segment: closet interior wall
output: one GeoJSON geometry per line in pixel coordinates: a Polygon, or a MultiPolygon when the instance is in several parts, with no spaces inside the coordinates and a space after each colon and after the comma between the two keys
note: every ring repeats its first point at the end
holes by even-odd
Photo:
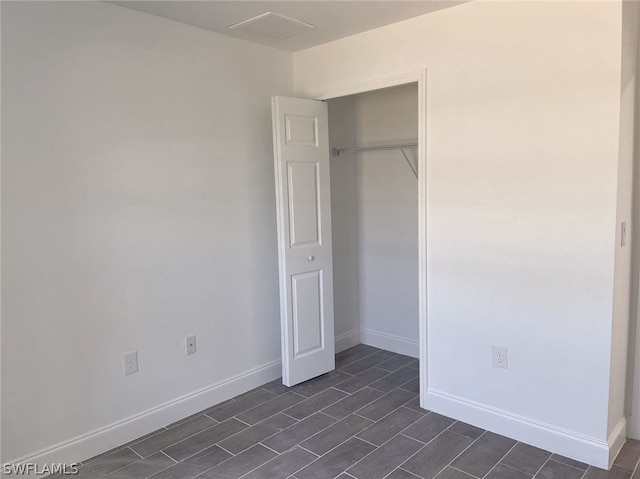
{"type": "MultiPolygon", "coordinates": [[[[417,180],[399,149],[358,153],[343,153],[331,159],[331,184],[334,272],[334,310],[337,351],[359,342],[418,357],[418,192],[417,180]]],[[[331,146],[339,148],[411,142],[416,141],[418,134],[418,93],[416,84],[413,84],[329,100],[329,133],[331,146]]],[[[416,165],[417,149],[409,148],[404,151],[416,165]]]]}

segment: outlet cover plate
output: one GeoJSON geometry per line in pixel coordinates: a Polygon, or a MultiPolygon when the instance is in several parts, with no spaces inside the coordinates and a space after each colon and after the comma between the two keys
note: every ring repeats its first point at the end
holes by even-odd
{"type": "Polygon", "coordinates": [[[498,346],[492,346],[492,350],[493,364],[494,367],[508,369],[507,352],[507,348],[498,346]]]}
{"type": "Polygon", "coordinates": [[[138,364],[137,351],[132,351],[124,354],[124,371],[125,375],[132,374],[138,372],[138,364]]]}
{"type": "Polygon", "coordinates": [[[185,338],[185,343],[186,353],[187,355],[194,354],[196,351],[196,336],[197,335],[193,334],[186,337],[185,338]]]}

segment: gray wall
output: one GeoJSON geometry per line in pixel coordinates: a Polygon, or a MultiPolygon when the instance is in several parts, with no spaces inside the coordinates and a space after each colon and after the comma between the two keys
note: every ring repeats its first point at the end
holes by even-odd
{"type": "MultiPolygon", "coordinates": [[[[413,355],[418,356],[418,181],[399,150],[366,152],[358,154],[359,263],[361,326],[366,342],[382,346],[388,341],[399,339],[413,343],[413,355]]],[[[416,141],[418,134],[418,96],[416,84],[366,93],[355,96],[356,144],[361,145],[390,144],[416,141]]],[[[417,148],[404,150],[415,166],[417,160],[417,148]]]]}
{"type": "MultiPolygon", "coordinates": [[[[615,256],[627,254],[616,244],[620,131],[622,2],[469,2],[447,9],[294,53],[295,94],[311,96],[426,69],[427,188],[426,192],[429,403],[440,411],[534,441],[539,445],[589,457],[591,448],[598,451],[600,461],[606,456],[611,424],[623,424],[619,408],[608,409],[620,397],[610,397],[611,374],[613,338],[618,332],[613,320],[615,256]],[[491,345],[508,346],[509,367],[507,371],[492,366],[491,345]]],[[[615,287],[625,288],[624,281],[617,281],[615,287]]]]}
{"type": "MultiPolygon", "coordinates": [[[[359,255],[358,188],[358,170],[355,155],[347,153],[331,157],[331,192],[332,216],[334,291],[334,314],[335,332],[338,350],[360,341],[359,255]]],[[[348,96],[328,101],[330,147],[343,148],[354,146],[356,142],[354,96],[348,96]]]]}
{"type": "MultiPolygon", "coordinates": [[[[7,461],[138,416],[173,400],[191,410],[204,389],[280,360],[278,285],[270,105],[271,94],[292,95],[292,54],[99,2],[2,2],[2,456],[7,461]],[[137,349],[140,372],[124,377],[122,354],[137,349]],[[198,353],[186,357],[183,338],[192,332],[198,335],[198,353]]],[[[124,442],[133,438],[115,428],[110,440],[124,442]]],[[[141,428],[165,425],[146,422],[141,428]]]]}

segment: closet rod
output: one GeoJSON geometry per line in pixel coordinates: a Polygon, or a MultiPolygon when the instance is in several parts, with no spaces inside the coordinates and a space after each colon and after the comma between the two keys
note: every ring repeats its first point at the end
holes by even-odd
{"type": "Polygon", "coordinates": [[[368,146],[359,147],[343,148],[332,148],[332,156],[338,156],[342,153],[356,153],[369,151],[382,150],[390,150],[408,148],[413,147],[417,147],[419,143],[407,143],[403,144],[394,144],[388,145],[368,146]]]}

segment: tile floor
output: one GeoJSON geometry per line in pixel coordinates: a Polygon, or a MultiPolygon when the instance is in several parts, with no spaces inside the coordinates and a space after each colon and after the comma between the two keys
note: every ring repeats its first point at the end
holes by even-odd
{"type": "Polygon", "coordinates": [[[284,387],[276,380],[83,463],[77,477],[95,479],[230,479],[234,478],[253,479],[407,479],[426,478],[451,479],[640,479],[640,441],[628,441],[610,471],[604,471],[422,409],[418,405],[418,361],[362,344],[336,355],[336,371],[291,388],[284,387]]]}

